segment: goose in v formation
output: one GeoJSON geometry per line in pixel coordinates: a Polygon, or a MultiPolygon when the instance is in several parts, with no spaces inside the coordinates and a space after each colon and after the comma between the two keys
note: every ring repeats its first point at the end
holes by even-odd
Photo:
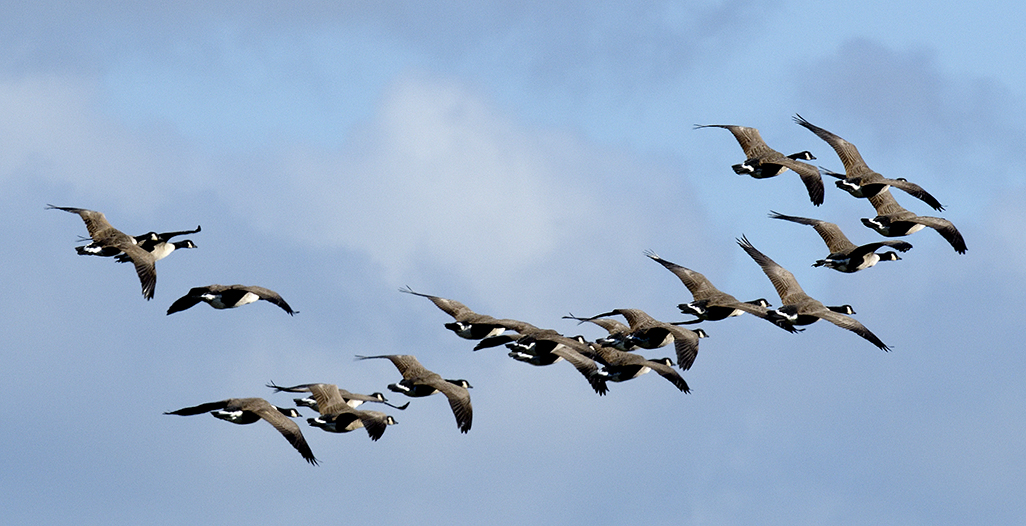
{"type": "Polygon", "coordinates": [[[673,367],[673,361],[669,358],[664,358],[651,360],[637,354],[620,350],[610,347],[596,344],[591,346],[589,356],[598,362],[603,364],[602,374],[606,376],[609,381],[622,382],[636,378],[650,371],[654,371],[661,376],[669,381],[682,392],[686,393],[690,392],[688,384],[673,367]]]}
{"type": "Polygon", "coordinates": [[[855,313],[850,305],[835,307],[829,307],[807,295],[802,289],[793,274],[756,249],[744,236],[736,241],[760,266],[773,285],[781,299],[782,306],[773,311],[780,317],[779,323],[785,323],[793,325],[807,325],[822,319],[855,333],[872,343],[882,350],[889,352],[890,348],[860,322],[847,315],[855,313]]]}
{"type": "Polygon", "coordinates": [[[957,253],[964,254],[967,250],[964,239],[953,223],[946,219],[926,216],[920,216],[900,206],[888,189],[868,198],[878,213],[875,218],[861,218],[864,225],[875,230],[882,235],[888,237],[900,237],[914,233],[926,227],[933,228],[950,244],[957,253]]]}
{"type": "Polygon", "coordinates": [[[189,416],[209,412],[215,417],[233,423],[243,425],[255,423],[262,419],[270,424],[289,441],[292,446],[311,464],[316,465],[318,462],[306,441],[298,425],[290,419],[301,415],[293,408],[282,408],[273,405],[263,398],[231,398],[225,400],[201,404],[197,406],[183,408],[178,410],[164,413],[170,415],[189,416]]]}
{"type": "Polygon", "coordinates": [[[506,328],[514,332],[486,338],[473,348],[476,350],[506,344],[510,351],[507,355],[516,360],[538,366],[550,365],[564,360],[571,364],[586,379],[598,395],[605,395],[608,391],[605,379],[594,360],[585,354],[591,349],[581,338],[570,338],[552,329],[543,329],[519,320],[505,319],[501,321],[506,328]]]}
{"type": "MultiPolygon", "coordinates": [[[[376,392],[369,395],[352,393],[333,384],[313,383],[286,387],[277,385],[272,382],[266,385],[278,392],[288,392],[293,393],[308,392],[313,393],[314,390],[330,389],[322,386],[331,386],[337,391],[339,399],[351,407],[356,408],[366,402],[376,402],[400,410],[404,410],[408,407],[409,403],[398,406],[389,403],[382,393],[376,392]]],[[[294,402],[299,406],[308,407],[321,413],[319,398],[315,397],[310,398],[295,398],[294,402]]],[[[334,394],[329,392],[330,397],[332,401],[337,401],[334,394]]]]}
{"type": "Polygon", "coordinates": [[[310,425],[334,433],[346,433],[364,427],[372,441],[379,440],[388,426],[397,424],[393,417],[378,411],[354,409],[364,401],[384,401],[383,395],[379,398],[363,395],[354,395],[346,390],[345,394],[335,384],[313,383],[289,387],[280,387],[272,383],[267,385],[275,390],[275,392],[310,392],[320,417],[306,419],[310,425]],[[346,399],[344,395],[349,395],[353,398],[346,399]],[[368,400],[356,400],[361,397],[368,400]]]}
{"type": "Polygon", "coordinates": [[[101,212],[80,208],[48,205],[46,209],[56,209],[79,215],[85,224],[93,245],[100,247],[99,250],[106,248],[125,254],[133,263],[142,287],[142,294],[145,299],[149,300],[153,298],[156,283],[155,256],[138,245],[136,238],[124,233],[112,226],[101,212]]]}
{"type": "MultiPolygon", "coordinates": [[[[200,232],[202,227],[198,226],[195,230],[191,230],[157,233],[152,231],[138,236],[133,236],[137,245],[153,255],[155,261],[161,260],[177,249],[188,249],[197,248],[194,242],[188,239],[177,242],[171,242],[171,238],[200,232]]],[[[114,257],[119,262],[127,262],[131,259],[116,247],[104,247],[93,242],[86,245],[75,247],[78,255],[91,255],[103,257],[114,257]]]]}
{"type": "Polygon", "coordinates": [[[824,241],[830,251],[827,257],[816,261],[812,266],[816,267],[823,266],[842,272],[851,273],[871,267],[880,261],[896,261],[902,259],[893,251],[887,251],[880,253],[874,252],[885,245],[905,253],[913,247],[905,241],[894,241],[886,240],[858,246],[850,241],[836,224],[821,220],[786,215],[771,211],[770,217],[812,226],[824,241]]]}
{"type": "Polygon", "coordinates": [[[736,174],[747,174],[759,179],[774,177],[790,169],[800,176],[808,192],[810,199],[815,206],[823,204],[824,190],[822,179],[816,167],[798,160],[814,160],[815,158],[810,152],[804,151],[789,155],[785,155],[769,147],[765,142],[756,128],[734,125],[696,125],[694,129],[713,127],[726,129],[732,133],[747,157],[745,162],[731,166],[736,174]]]}
{"type": "Polygon", "coordinates": [[[413,291],[410,287],[399,288],[400,292],[416,295],[429,299],[440,309],[454,318],[454,322],[446,323],[444,326],[462,338],[476,340],[500,334],[506,330],[502,325],[498,324],[496,319],[490,316],[476,313],[465,305],[458,301],[413,291]]]}
{"type": "MultiPolygon", "coordinates": [[[[891,186],[898,188],[923,201],[936,210],[940,211],[944,209],[938,200],[921,187],[902,178],[896,179],[886,178],[869,168],[861,156],[855,145],[828,131],[812,124],[796,113],[794,117],[795,122],[811,131],[831,146],[839,157],[845,169],[845,176],[836,182],[837,187],[846,191],[855,197],[868,198],[875,195],[891,186]]],[[[832,172],[827,172],[831,175],[838,176],[832,172]]]]}
{"type": "Polygon", "coordinates": [[[403,377],[401,381],[388,385],[389,390],[407,395],[411,397],[424,397],[440,392],[446,396],[456,420],[458,427],[462,433],[467,433],[471,428],[473,414],[470,395],[468,389],[472,387],[465,379],[445,379],[440,375],[427,369],[412,355],[389,355],[363,356],[357,355],[356,360],[379,359],[387,359],[393,363],[403,377]]]}
{"type": "Polygon", "coordinates": [[[286,301],[276,292],[266,288],[257,286],[212,284],[207,286],[193,288],[185,295],[174,301],[167,311],[167,315],[188,309],[201,302],[205,302],[215,309],[223,309],[236,308],[260,300],[268,301],[278,306],[292,316],[299,312],[292,309],[286,301]]]}
{"type": "Polygon", "coordinates": [[[698,353],[699,339],[708,337],[704,330],[700,328],[693,331],[673,324],[657,320],[640,309],[617,309],[590,317],[589,320],[618,315],[623,316],[630,326],[631,332],[627,338],[629,342],[643,349],[655,349],[673,343],[676,351],[678,367],[684,370],[690,369],[698,353]]]}
{"type": "MultiPolygon", "coordinates": [[[[765,298],[744,302],[739,301],[733,296],[717,289],[703,274],[666,260],[649,250],[645,252],[646,256],[659,263],[677,277],[691,293],[694,299],[692,302],[679,304],[678,307],[682,313],[696,316],[696,319],[687,321],[679,324],[691,324],[703,321],[717,321],[740,315],[746,312],[761,318],[773,321],[770,316],[768,308],[770,304],[765,298]]],[[[794,327],[781,326],[790,332],[795,332],[794,327]]]]}

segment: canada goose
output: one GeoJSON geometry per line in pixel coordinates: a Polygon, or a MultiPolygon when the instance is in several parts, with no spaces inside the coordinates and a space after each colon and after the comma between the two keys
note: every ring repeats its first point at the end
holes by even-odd
{"type": "Polygon", "coordinates": [[[398,290],[402,292],[428,298],[440,309],[454,318],[454,322],[446,323],[444,326],[462,338],[474,340],[478,340],[502,333],[505,329],[499,325],[495,324],[496,319],[490,316],[476,313],[458,301],[416,292],[408,286],[398,290]]]}
{"type": "Polygon", "coordinates": [[[459,428],[462,433],[466,433],[471,429],[472,421],[472,407],[468,388],[472,387],[465,379],[448,380],[422,366],[418,360],[412,355],[393,355],[361,356],[357,355],[355,359],[360,360],[383,358],[390,360],[404,378],[400,382],[387,385],[390,390],[401,393],[411,397],[424,397],[440,392],[446,396],[459,428]]]}
{"type": "Polygon", "coordinates": [[[279,294],[271,290],[257,286],[246,286],[237,284],[228,286],[213,284],[206,286],[193,288],[184,296],[174,301],[167,311],[167,315],[188,309],[202,301],[207,303],[215,309],[225,309],[239,307],[260,300],[268,301],[275,304],[291,315],[297,314],[279,294]]]}
{"type": "Polygon", "coordinates": [[[318,463],[306,441],[298,425],[290,419],[301,415],[293,408],[285,409],[273,405],[261,398],[233,398],[225,400],[208,403],[163,413],[184,416],[189,416],[207,412],[220,419],[242,425],[254,423],[262,419],[269,423],[282,434],[303,457],[307,461],[314,465],[318,463]]]}
{"type": "Polygon", "coordinates": [[[333,411],[317,417],[307,418],[308,423],[312,426],[320,428],[326,431],[336,433],[346,433],[364,427],[372,441],[380,439],[388,425],[399,424],[393,417],[378,411],[352,409],[349,405],[342,404],[333,411]]]}
{"type": "Polygon", "coordinates": [[[609,381],[622,382],[635,378],[650,371],[654,371],[672,383],[682,392],[686,393],[690,392],[688,384],[672,366],[673,362],[668,358],[650,360],[638,354],[627,352],[606,346],[593,345],[590,357],[604,365],[603,370],[609,381]]]}
{"type": "Polygon", "coordinates": [[[902,252],[906,252],[912,248],[911,244],[901,241],[883,241],[857,246],[848,239],[836,224],[820,220],[786,215],[771,211],[770,217],[812,226],[824,241],[830,251],[829,255],[824,259],[817,260],[812,266],[816,267],[823,266],[842,272],[851,273],[871,267],[880,261],[894,261],[902,259],[893,251],[886,251],[878,254],[874,251],[886,245],[902,252]]]}
{"type": "Polygon", "coordinates": [[[142,293],[145,299],[149,300],[153,298],[156,280],[155,259],[154,255],[138,246],[136,239],[115,228],[108,222],[103,213],[86,209],[69,207],[59,207],[49,204],[46,209],[56,209],[77,214],[81,217],[94,244],[99,247],[110,247],[124,253],[133,263],[142,286],[142,293]]]}
{"type": "Polygon", "coordinates": [[[567,316],[563,316],[563,319],[571,319],[581,322],[589,322],[601,327],[607,331],[608,336],[596,340],[596,343],[600,345],[610,347],[623,351],[629,351],[635,347],[634,343],[630,341],[628,337],[631,331],[629,326],[617,320],[610,318],[602,318],[592,319],[577,317],[571,313],[567,316]]]}
{"type": "Polygon", "coordinates": [[[516,360],[538,366],[546,366],[565,360],[574,366],[600,396],[606,394],[608,390],[605,380],[594,360],[584,355],[591,349],[582,339],[569,338],[552,329],[541,329],[529,323],[516,320],[505,319],[501,321],[506,328],[515,332],[483,339],[474,350],[505,343],[511,351],[507,355],[516,360]]]}
{"type": "Polygon", "coordinates": [[[640,309],[615,309],[609,312],[590,317],[588,320],[617,315],[621,315],[626,319],[632,331],[628,338],[630,342],[644,349],[653,349],[661,347],[673,342],[676,351],[678,366],[683,370],[689,370],[698,354],[699,339],[708,337],[704,330],[700,328],[694,331],[655,319],[640,309]]]}
{"type": "Polygon", "coordinates": [[[869,198],[877,212],[877,216],[871,219],[862,217],[861,221],[864,225],[875,230],[882,235],[888,237],[899,237],[911,234],[920,230],[925,227],[933,228],[952,246],[957,253],[964,254],[967,249],[964,239],[953,223],[943,218],[920,216],[900,206],[888,190],[884,190],[869,198]]]}
{"type": "MultiPolygon", "coordinates": [[[[368,395],[353,393],[337,387],[337,385],[317,383],[304,384],[288,387],[278,386],[272,382],[266,385],[278,392],[289,392],[293,393],[304,392],[313,393],[315,389],[322,391],[327,388],[322,386],[333,386],[338,395],[338,399],[328,390],[332,402],[340,400],[354,409],[366,402],[377,402],[399,410],[404,410],[408,407],[409,403],[398,406],[389,403],[382,393],[376,392],[368,395]]],[[[319,399],[315,396],[311,398],[294,398],[296,405],[308,407],[321,413],[319,399]]]]}
{"type": "MultiPolygon", "coordinates": [[[[797,113],[794,117],[795,122],[811,131],[830,145],[838,155],[845,169],[845,176],[836,182],[836,186],[846,191],[855,197],[864,198],[871,197],[891,186],[898,188],[923,201],[936,210],[940,211],[945,208],[930,194],[921,187],[902,178],[896,179],[885,178],[880,174],[870,169],[861,156],[855,145],[828,131],[811,124],[797,113]]],[[[827,172],[835,177],[840,175],[832,172],[827,172]]]]}
{"type": "Polygon", "coordinates": [[[308,418],[308,423],[312,426],[321,428],[328,432],[343,433],[364,427],[373,441],[377,441],[383,434],[387,426],[398,423],[390,416],[377,411],[362,411],[354,408],[364,401],[384,401],[384,396],[377,392],[380,398],[366,395],[356,395],[340,389],[335,384],[314,383],[288,387],[280,387],[272,383],[267,385],[279,392],[310,392],[317,410],[321,416],[316,418],[308,418]]]}
{"type": "MultiPolygon", "coordinates": [[[[685,314],[696,315],[696,319],[673,324],[692,324],[704,321],[717,321],[740,315],[747,312],[758,317],[772,321],[768,312],[769,302],[763,298],[745,302],[741,302],[731,295],[723,292],[716,288],[703,274],[663,259],[649,249],[644,255],[660,264],[680,279],[693,296],[694,300],[689,303],[678,304],[678,308],[685,314]]],[[[780,327],[791,332],[796,330],[792,327],[780,327]]]]}
{"type": "Polygon", "coordinates": [[[695,125],[695,129],[710,127],[724,128],[731,132],[742,148],[747,158],[745,162],[731,166],[736,174],[747,174],[759,179],[773,177],[791,169],[799,175],[807,189],[810,199],[815,206],[823,204],[824,190],[822,179],[817,168],[809,164],[798,161],[797,159],[812,160],[816,159],[810,152],[804,151],[786,156],[768,146],[761,137],[759,131],[755,128],[733,125],[695,125]]]}
{"type": "Polygon", "coordinates": [[[889,352],[890,348],[860,322],[847,315],[855,313],[849,305],[838,307],[828,307],[804,293],[793,274],[759,251],[744,237],[736,241],[760,266],[780,296],[782,305],[774,311],[782,318],[780,322],[795,325],[808,325],[820,319],[826,320],[840,327],[852,331],[875,345],[882,350],[889,352]]]}
{"type": "MultiPolygon", "coordinates": [[[[194,230],[180,231],[161,233],[152,232],[134,237],[137,245],[154,255],[155,262],[161,260],[176,249],[189,248],[197,248],[193,241],[187,240],[172,243],[169,239],[182,235],[201,232],[201,226],[194,230]]],[[[114,257],[119,262],[126,262],[130,260],[123,252],[114,247],[103,247],[94,242],[83,246],[75,247],[79,255],[92,255],[104,257],[114,257]]]]}

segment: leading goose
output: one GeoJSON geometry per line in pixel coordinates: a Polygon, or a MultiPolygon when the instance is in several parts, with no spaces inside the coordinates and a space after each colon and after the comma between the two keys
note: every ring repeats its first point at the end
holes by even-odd
{"type": "Polygon", "coordinates": [[[850,306],[828,307],[804,293],[793,274],[759,251],[744,237],[736,241],[760,266],[780,296],[782,305],[773,312],[781,317],[781,322],[796,325],[807,325],[822,319],[855,333],[872,343],[882,350],[889,351],[889,347],[861,323],[845,314],[854,313],[850,306]]]}
{"type": "Polygon", "coordinates": [[[112,226],[101,212],[79,208],[48,205],[46,209],[56,209],[79,215],[84,222],[93,244],[101,249],[106,248],[115,249],[119,252],[123,252],[133,263],[142,287],[142,294],[147,301],[153,298],[156,280],[155,261],[154,255],[139,246],[135,238],[120,231],[112,226]]]}
{"type": "Polygon", "coordinates": [[[796,113],[794,118],[795,122],[811,131],[830,145],[835,151],[841,160],[846,172],[844,178],[836,182],[837,187],[849,192],[853,197],[867,198],[871,197],[891,186],[898,188],[923,201],[936,210],[940,211],[945,208],[934,197],[919,186],[904,179],[889,179],[870,169],[861,156],[855,145],[828,131],[813,125],[796,113]]]}
{"type": "Polygon", "coordinates": [[[193,288],[185,295],[174,301],[167,311],[167,315],[188,309],[202,301],[217,309],[223,309],[236,308],[260,300],[268,301],[278,306],[290,315],[297,314],[278,293],[264,287],[239,285],[239,284],[225,286],[216,284],[206,286],[193,288]]]}
{"type": "Polygon", "coordinates": [[[689,370],[697,356],[700,338],[708,337],[703,328],[694,331],[655,319],[640,309],[615,309],[609,312],[596,315],[587,319],[595,319],[617,315],[623,316],[629,324],[631,332],[627,339],[635,345],[644,349],[653,349],[661,347],[673,342],[677,357],[678,366],[683,370],[689,370]]]}
{"type": "Polygon", "coordinates": [[[824,241],[830,251],[827,257],[816,261],[812,266],[816,267],[823,266],[842,272],[851,273],[871,267],[880,261],[894,261],[902,259],[893,251],[887,251],[877,254],[876,250],[884,246],[888,246],[905,253],[912,248],[911,244],[901,241],[881,241],[857,246],[848,239],[836,224],[821,220],[785,215],[771,211],[770,217],[812,226],[824,241]]]}
{"type": "Polygon", "coordinates": [[[301,416],[294,408],[284,409],[273,405],[261,398],[232,398],[225,400],[207,403],[164,413],[172,415],[189,416],[207,412],[220,419],[241,425],[252,424],[262,419],[266,421],[282,434],[289,442],[303,457],[306,461],[314,465],[318,463],[306,441],[298,425],[289,418],[301,416]]]}
{"type": "MultiPolygon", "coordinates": [[[[197,248],[193,241],[187,239],[179,242],[169,242],[173,237],[201,232],[201,226],[194,230],[179,231],[160,233],[152,232],[134,237],[137,245],[154,255],[154,260],[158,261],[166,257],[175,250],[186,248],[197,248]]],[[[103,257],[114,257],[119,262],[126,262],[130,260],[122,251],[113,247],[103,247],[94,242],[83,246],[74,247],[79,255],[91,255],[103,257]]]]}
{"type": "Polygon", "coordinates": [[[440,375],[427,369],[412,355],[391,355],[361,356],[357,355],[356,360],[377,359],[389,359],[404,378],[400,382],[387,385],[390,390],[401,393],[411,397],[424,397],[440,392],[446,396],[456,420],[458,427],[462,433],[467,433],[471,428],[473,415],[470,395],[468,389],[472,386],[464,379],[452,380],[443,379],[440,375]]]}
{"type": "Polygon", "coordinates": [[[710,127],[724,128],[731,132],[742,148],[747,158],[745,162],[731,166],[736,174],[748,174],[757,179],[774,177],[790,169],[799,175],[807,189],[810,199],[815,206],[823,204],[824,192],[822,179],[817,168],[809,164],[800,162],[796,159],[812,160],[816,159],[810,152],[804,151],[789,155],[785,155],[769,147],[765,142],[756,128],[734,125],[696,125],[694,129],[710,127]]]}
{"type": "Polygon", "coordinates": [[[398,290],[401,292],[416,295],[429,299],[440,309],[454,318],[454,322],[446,323],[444,326],[462,338],[476,340],[500,334],[505,330],[502,326],[496,324],[496,319],[490,316],[476,313],[466,306],[458,301],[416,292],[408,286],[398,290]]]}
{"type": "MultiPolygon", "coordinates": [[[[740,315],[745,312],[767,320],[772,321],[767,311],[770,305],[766,299],[762,298],[746,302],[741,302],[731,295],[723,292],[716,288],[703,274],[663,259],[650,250],[645,252],[646,256],[660,264],[679,278],[693,296],[694,300],[689,303],[684,303],[677,305],[682,313],[696,316],[695,320],[680,323],[685,324],[691,324],[703,321],[717,321],[740,315]]],[[[793,327],[780,327],[793,332],[793,327]]]]}
{"type": "Polygon", "coordinates": [[[888,237],[899,237],[911,234],[927,227],[935,229],[953,248],[958,254],[964,254],[967,250],[964,239],[953,223],[943,218],[920,216],[900,206],[887,189],[869,198],[877,212],[877,216],[871,219],[866,217],[861,219],[864,225],[875,230],[882,235],[888,237]]]}

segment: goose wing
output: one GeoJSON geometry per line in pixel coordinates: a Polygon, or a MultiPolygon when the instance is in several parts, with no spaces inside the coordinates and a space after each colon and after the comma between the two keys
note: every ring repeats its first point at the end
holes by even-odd
{"type": "Polygon", "coordinates": [[[773,162],[782,166],[789,168],[798,174],[806,188],[811,201],[816,206],[821,205],[824,201],[824,186],[820,172],[815,166],[785,157],[781,159],[775,159],[773,162]]]}
{"type": "Polygon", "coordinates": [[[836,224],[820,220],[786,215],[771,211],[770,216],[772,218],[785,220],[801,224],[812,226],[825,243],[831,253],[846,253],[858,247],[847,238],[836,224]]]}
{"type": "Polygon", "coordinates": [[[861,156],[855,145],[828,131],[812,124],[796,113],[794,119],[796,123],[808,129],[830,145],[838,155],[844,167],[848,177],[860,176],[866,173],[872,172],[861,156]]]}
{"type": "Polygon", "coordinates": [[[462,303],[458,301],[421,293],[413,291],[408,285],[404,288],[400,288],[398,291],[419,296],[426,298],[433,302],[437,307],[451,316],[455,319],[461,321],[465,321],[464,317],[468,315],[474,314],[474,312],[462,303]]]}
{"type": "Polygon", "coordinates": [[[774,286],[784,305],[797,303],[803,297],[807,297],[792,273],[782,267],[757,249],[744,236],[737,240],[738,244],[758,263],[774,286]]]}
{"type": "Polygon", "coordinates": [[[747,158],[751,159],[774,151],[765,142],[756,128],[734,125],[701,125],[695,124],[694,129],[713,127],[726,129],[731,132],[743,150],[747,158]]]}
{"type": "Polygon", "coordinates": [[[292,420],[280,412],[264,399],[248,399],[251,400],[239,408],[254,413],[273,426],[303,457],[310,464],[317,465],[318,461],[315,457],[305,439],[298,425],[292,420]]]}
{"type": "Polygon", "coordinates": [[[651,250],[646,250],[645,255],[654,261],[658,262],[665,268],[674,274],[685,286],[692,294],[696,301],[706,299],[722,294],[703,274],[663,259],[651,250]]]}
{"type": "Polygon", "coordinates": [[[285,300],[275,291],[259,286],[254,286],[232,285],[222,294],[227,294],[237,290],[243,294],[247,292],[255,294],[261,299],[272,303],[278,306],[290,315],[293,315],[298,312],[293,310],[285,300]]]}
{"type": "Polygon", "coordinates": [[[422,383],[435,388],[446,396],[459,428],[462,433],[466,433],[471,429],[473,413],[469,391],[463,387],[449,382],[434,374],[431,378],[426,378],[422,383]]]}
{"type": "Polygon", "coordinates": [[[882,350],[886,351],[890,351],[889,347],[859,321],[846,315],[824,308],[811,314],[857,334],[875,345],[882,350]]]}
{"type": "Polygon", "coordinates": [[[908,220],[935,229],[944,239],[948,241],[957,253],[964,254],[967,249],[964,239],[953,223],[945,219],[925,216],[917,216],[913,219],[906,219],[908,220]]]}

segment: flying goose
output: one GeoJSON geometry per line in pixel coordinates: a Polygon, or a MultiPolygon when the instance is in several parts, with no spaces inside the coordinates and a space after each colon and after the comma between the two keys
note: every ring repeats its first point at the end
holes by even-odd
{"type": "Polygon", "coordinates": [[[683,370],[689,370],[698,354],[699,339],[708,337],[705,331],[700,328],[694,331],[655,319],[640,309],[615,309],[611,311],[590,317],[589,320],[618,315],[623,316],[629,324],[631,332],[627,339],[636,346],[646,349],[653,349],[661,347],[673,342],[676,351],[678,366],[683,370]]]}
{"type": "MultiPolygon", "coordinates": [[[[399,410],[404,410],[408,407],[409,403],[398,406],[389,403],[382,393],[376,392],[369,395],[354,393],[338,388],[337,385],[317,383],[304,384],[288,387],[278,386],[272,382],[266,385],[278,392],[289,392],[293,393],[308,392],[313,394],[315,390],[323,392],[326,388],[332,401],[340,400],[355,409],[365,402],[377,402],[399,410]],[[333,386],[338,395],[337,400],[331,390],[324,386],[333,386]]],[[[294,401],[297,405],[307,407],[320,412],[320,399],[314,396],[310,398],[295,398],[294,401]]]]}
{"type": "MultiPolygon", "coordinates": [[[[693,296],[693,302],[679,304],[678,307],[682,313],[696,316],[696,319],[673,324],[692,324],[704,321],[717,321],[740,315],[745,312],[767,320],[772,321],[768,312],[769,303],[765,298],[744,302],[739,301],[733,296],[717,289],[703,274],[663,259],[651,250],[646,250],[645,255],[660,264],[680,279],[693,296]]],[[[780,327],[793,332],[793,327],[780,327]]]]}
{"type": "MultiPolygon", "coordinates": [[[[154,255],[155,262],[164,258],[176,249],[189,248],[196,248],[194,242],[188,239],[178,242],[169,242],[172,237],[201,232],[201,226],[194,230],[180,231],[160,233],[152,232],[137,236],[133,236],[137,245],[154,255]]],[[[123,252],[114,247],[104,247],[93,242],[86,245],[75,247],[78,255],[91,255],[103,257],[114,257],[119,262],[126,262],[131,260],[123,252]]]]}
{"type": "Polygon", "coordinates": [[[899,237],[911,234],[927,227],[935,229],[944,239],[948,241],[957,253],[964,254],[967,249],[964,239],[955,226],[948,220],[936,217],[920,216],[900,206],[888,190],[884,190],[869,198],[877,212],[877,216],[871,219],[867,218],[860,219],[864,225],[875,230],[882,235],[888,237],[899,237]]]}
{"type": "Polygon", "coordinates": [[[462,338],[476,340],[500,334],[506,329],[501,326],[495,324],[496,319],[490,316],[476,313],[458,301],[416,292],[407,286],[398,291],[427,298],[433,302],[437,307],[454,318],[454,322],[446,323],[444,326],[462,338]]]}
{"type": "Polygon", "coordinates": [[[277,429],[308,462],[314,465],[318,463],[306,441],[298,425],[290,419],[301,415],[293,408],[285,409],[273,405],[261,398],[233,398],[225,400],[207,403],[163,413],[184,416],[189,416],[209,412],[217,418],[241,425],[251,424],[263,419],[277,429]]]}
{"type": "Polygon", "coordinates": [[[133,263],[142,286],[142,293],[145,299],[149,300],[153,298],[156,280],[155,259],[153,254],[139,247],[135,238],[120,231],[112,226],[101,212],[79,208],[48,205],[46,209],[55,209],[77,214],[81,217],[85,224],[93,245],[100,247],[114,249],[124,253],[133,263]]]}
{"type": "Polygon", "coordinates": [[[940,211],[945,208],[930,194],[921,187],[902,178],[896,179],[885,178],[880,174],[870,169],[861,156],[855,145],[828,131],[811,124],[797,113],[794,117],[795,122],[811,131],[830,145],[838,155],[845,169],[845,176],[827,171],[829,175],[842,178],[836,182],[836,186],[846,191],[855,197],[864,198],[871,197],[891,186],[898,188],[923,201],[936,210],[940,211]]]}
{"type": "Polygon", "coordinates": [[[635,347],[634,343],[627,338],[631,331],[629,326],[617,320],[610,318],[602,318],[592,319],[577,317],[571,313],[567,316],[563,316],[563,319],[571,319],[581,322],[590,322],[606,330],[608,335],[595,341],[600,345],[610,347],[623,351],[629,351],[635,347]]]}
{"type": "Polygon", "coordinates": [[[736,241],[760,266],[773,285],[781,299],[782,306],[773,311],[781,317],[781,323],[788,323],[792,325],[808,325],[820,319],[826,320],[840,327],[852,331],[875,345],[882,350],[889,352],[890,348],[860,322],[847,315],[855,313],[849,305],[838,307],[828,307],[807,295],[799,285],[793,274],[759,251],[744,236],[736,241]]]}
{"type": "Polygon", "coordinates": [[[403,380],[387,386],[391,391],[401,393],[411,397],[424,397],[440,392],[446,396],[461,432],[466,433],[471,429],[472,421],[472,407],[468,388],[473,387],[464,379],[453,380],[443,379],[440,375],[427,369],[412,355],[389,355],[363,356],[357,355],[355,359],[360,360],[384,358],[390,360],[403,377],[403,380]]]}
{"type": "Polygon", "coordinates": [[[871,267],[880,261],[894,261],[902,259],[893,251],[887,251],[877,254],[876,250],[884,246],[888,246],[905,253],[912,248],[911,244],[901,241],[883,241],[857,246],[848,239],[836,224],[821,220],[785,215],[772,211],[769,217],[812,226],[824,241],[830,251],[827,257],[816,261],[812,266],[816,267],[823,266],[842,272],[851,273],[871,267]]]}
{"type": "Polygon", "coordinates": [[[505,319],[501,321],[506,328],[514,332],[486,338],[477,345],[474,350],[495,346],[505,343],[510,350],[508,356],[517,360],[537,366],[546,366],[565,360],[576,368],[600,396],[606,394],[608,390],[605,380],[594,360],[585,355],[591,348],[580,338],[569,338],[552,329],[541,329],[529,323],[517,320],[505,319]]]}
{"type": "Polygon", "coordinates": [[[291,315],[297,314],[279,294],[271,290],[257,286],[246,286],[237,284],[228,286],[213,284],[206,286],[193,288],[184,296],[174,301],[167,311],[167,315],[188,309],[202,301],[207,303],[215,309],[225,309],[239,307],[260,300],[268,301],[275,304],[291,315]]]}
{"type": "Polygon", "coordinates": [[[815,207],[823,204],[824,190],[822,179],[817,168],[809,164],[798,161],[798,159],[809,160],[816,159],[810,152],[804,151],[786,156],[768,146],[761,137],[759,131],[755,128],[733,125],[696,125],[695,129],[710,127],[724,128],[731,132],[742,148],[747,158],[745,162],[731,166],[736,174],[748,174],[757,179],[774,177],[790,169],[796,172],[801,178],[807,189],[810,198],[815,207]]]}
{"type": "Polygon", "coordinates": [[[673,367],[673,361],[669,358],[650,360],[638,354],[627,352],[606,346],[593,345],[590,357],[603,364],[603,373],[609,381],[621,382],[636,378],[650,371],[654,371],[672,383],[682,392],[689,394],[690,390],[687,383],[673,367]]]}
{"type": "Polygon", "coordinates": [[[310,392],[320,417],[307,419],[309,424],[329,432],[344,433],[363,427],[373,441],[377,441],[383,434],[387,426],[398,423],[392,417],[381,412],[358,410],[354,408],[364,401],[357,398],[384,402],[384,397],[378,393],[380,399],[372,396],[356,395],[340,389],[335,384],[313,383],[290,387],[280,387],[272,383],[267,385],[279,392],[310,392]],[[349,394],[352,398],[344,398],[349,394]]]}

